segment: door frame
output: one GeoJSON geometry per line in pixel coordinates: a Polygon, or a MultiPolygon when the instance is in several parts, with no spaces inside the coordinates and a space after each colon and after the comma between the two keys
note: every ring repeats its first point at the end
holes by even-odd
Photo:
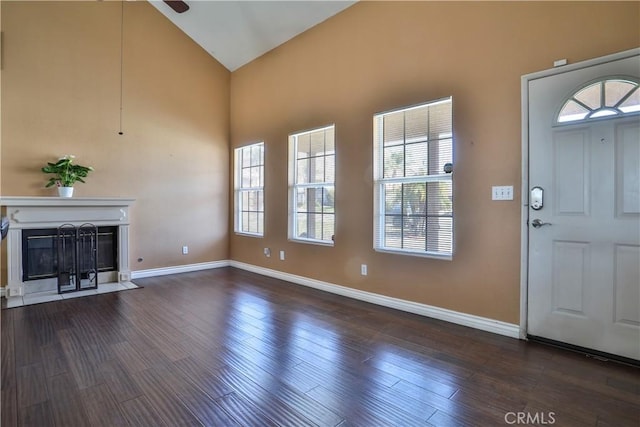
{"type": "Polygon", "coordinates": [[[545,70],[524,75],[521,78],[521,157],[522,164],[521,187],[521,255],[520,278],[520,312],[519,339],[527,339],[528,321],[528,287],[529,253],[528,225],[529,215],[528,203],[529,197],[529,82],[535,80],[602,64],[635,56],[640,55],[640,48],[632,49],[588,60],[578,62],[574,64],[564,65],[545,70]]]}

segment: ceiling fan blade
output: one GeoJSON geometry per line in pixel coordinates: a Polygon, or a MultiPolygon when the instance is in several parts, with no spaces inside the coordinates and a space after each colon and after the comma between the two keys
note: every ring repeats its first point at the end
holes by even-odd
{"type": "Polygon", "coordinates": [[[164,0],[165,3],[170,7],[177,13],[181,13],[185,12],[189,9],[189,5],[185,2],[181,0],[164,0]]]}

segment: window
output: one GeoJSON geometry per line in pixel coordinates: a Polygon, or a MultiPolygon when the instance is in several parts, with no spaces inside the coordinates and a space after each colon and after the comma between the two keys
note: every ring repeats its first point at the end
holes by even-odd
{"type": "Polygon", "coordinates": [[[374,116],[374,249],[382,251],[447,259],[452,259],[453,247],[453,231],[452,156],[453,137],[452,132],[452,97],[436,101],[374,116]]]}
{"type": "Polygon", "coordinates": [[[289,187],[290,191],[289,238],[293,240],[332,245],[335,227],[335,154],[334,125],[323,128],[290,135],[289,140],[290,153],[289,158],[289,187]]]}
{"type": "Polygon", "coordinates": [[[259,143],[235,149],[235,202],[236,206],[235,213],[235,231],[238,233],[257,236],[262,236],[264,233],[264,143],[259,143]]]}
{"type": "Polygon", "coordinates": [[[620,79],[609,79],[590,84],[579,90],[566,101],[560,111],[557,118],[557,123],[565,123],[640,112],[640,91],[638,83],[632,81],[620,79]]]}

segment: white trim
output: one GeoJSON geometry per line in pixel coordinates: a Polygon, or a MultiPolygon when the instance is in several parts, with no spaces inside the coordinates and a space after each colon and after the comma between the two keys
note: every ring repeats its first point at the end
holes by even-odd
{"type": "MultiPolygon", "coordinates": [[[[131,272],[131,279],[137,279],[220,268],[229,266],[265,276],[271,277],[335,294],[407,312],[441,320],[513,338],[518,338],[518,325],[428,305],[386,296],[334,284],[261,267],[233,260],[222,260],[218,261],[134,271],[131,272]]],[[[4,296],[6,288],[0,288],[0,295],[4,296]]]]}
{"type": "Polygon", "coordinates": [[[449,261],[453,261],[453,254],[440,253],[436,252],[426,251],[420,251],[405,249],[391,249],[382,247],[380,248],[374,247],[374,250],[377,252],[393,254],[409,256],[413,256],[433,259],[449,261]]]}
{"type": "Polygon", "coordinates": [[[519,330],[518,325],[437,307],[419,303],[386,296],[304,277],[240,262],[232,260],[228,262],[230,266],[266,276],[321,290],[327,292],[411,313],[446,321],[465,326],[514,338],[519,338],[519,330]]]}
{"type": "Polygon", "coordinates": [[[528,289],[528,206],[529,186],[528,182],[529,172],[529,160],[528,156],[529,150],[529,95],[528,90],[529,82],[538,79],[564,73],[594,66],[635,56],[640,55],[640,47],[572,64],[545,70],[521,76],[521,106],[522,114],[521,119],[522,135],[522,187],[521,198],[522,202],[521,225],[521,254],[520,317],[519,334],[522,339],[526,338],[527,332],[528,289]]]}
{"type": "Polygon", "coordinates": [[[242,236],[256,238],[264,238],[264,235],[262,234],[255,233],[243,232],[235,231],[234,233],[239,236],[242,236]]]}
{"type": "Polygon", "coordinates": [[[91,206],[114,206],[119,207],[126,206],[130,206],[134,203],[136,199],[132,198],[102,197],[78,197],[66,198],[54,197],[28,196],[22,197],[6,196],[0,198],[0,205],[5,206],[33,207],[34,206],[39,207],[43,206],[47,207],[54,206],[64,207],[73,206],[80,206],[84,207],[91,206]]]}
{"type": "MultiPolygon", "coordinates": [[[[453,127],[453,95],[441,99],[373,115],[373,196],[374,200],[373,219],[373,247],[374,251],[391,253],[400,255],[415,256],[437,259],[452,260],[454,251],[455,239],[455,215],[453,207],[451,212],[452,228],[450,237],[452,238],[451,251],[446,252],[420,251],[416,250],[388,247],[385,243],[386,185],[391,184],[420,183],[432,183],[451,182],[451,193],[453,197],[453,178],[451,173],[426,174],[418,176],[384,177],[385,158],[384,151],[385,146],[384,135],[384,118],[389,115],[393,115],[419,109],[429,112],[431,107],[435,105],[448,104],[450,109],[451,127],[453,127]]],[[[422,142],[424,138],[407,138],[407,124],[404,122],[402,138],[394,140],[394,147],[406,146],[414,141],[422,142]]],[[[453,131],[450,132],[440,133],[438,137],[438,141],[451,141],[452,151],[455,145],[453,131]]],[[[405,217],[404,206],[400,206],[401,216],[405,217]]]]}
{"type": "Polygon", "coordinates": [[[289,135],[289,138],[294,137],[305,135],[317,132],[324,131],[331,128],[335,128],[335,123],[333,123],[328,125],[297,132],[289,135]]]}
{"type": "Polygon", "coordinates": [[[335,243],[332,239],[331,241],[313,239],[291,238],[288,238],[288,242],[289,241],[293,243],[298,243],[312,245],[331,247],[335,247],[335,243]]]}
{"type": "MultiPolygon", "coordinates": [[[[169,267],[165,267],[143,270],[131,271],[131,280],[136,279],[147,278],[175,274],[198,271],[212,269],[227,267],[230,265],[230,261],[226,260],[219,261],[216,261],[192,264],[169,267]]],[[[0,287],[0,298],[6,296],[7,287],[0,287]]]]}
{"type": "Polygon", "coordinates": [[[132,279],[145,278],[167,275],[190,272],[227,267],[231,264],[228,260],[222,260],[220,261],[216,261],[192,264],[169,267],[156,268],[152,269],[132,271],[131,276],[132,279]]]}
{"type": "MultiPolygon", "coordinates": [[[[337,158],[336,153],[336,139],[335,124],[331,124],[320,128],[290,134],[288,138],[288,237],[288,241],[329,246],[334,246],[333,236],[335,236],[336,224],[335,190],[336,190],[335,173],[335,166],[337,158]],[[333,188],[334,192],[334,220],[332,238],[328,240],[313,238],[302,238],[297,235],[298,224],[297,199],[297,189],[311,189],[314,188],[333,188]],[[323,150],[314,154],[323,153],[320,155],[312,155],[310,151],[303,160],[307,160],[312,158],[323,157],[323,171],[326,180],[327,166],[324,160],[328,157],[333,157],[334,167],[333,178],[329,181],[302,183],[298,183],[298,164],[301,159],[298,156],[298,140],[300,136],[320,133],[321,131],[323,135],[323,150]],[[333,143],[333,150],[326,151],[327,134],[330,129],[332,131],[333,143]]],[[[309,196],[305,192],[305,198],[309,196]]],[[[309,200],[305,201],[309,206],[309,200]]]]}
{"type": "Polygon", "coordinates": [[[264,208],[265,204],[265,163],[266,149],[264,141],[254,143],[235,148],[233,156],[233,161],[234,201],[234,233],[241,235],[253,237],[264,237],[264,228],[266,213],[264,208]],[[262,232],[248,232],[242,230],[242,223],[240,217],[242,213],[241,193],[244,191],[262,191],[263,208],[261,212],[263,216],[262,227],[262,232]],[[242,187],[242,167],[239,153],[243,152],[247,149],[251,151],[253,147],[261,147],[262,151],[261,164],[258,166],[262,168],[262,186],[258,187],[242,187]]]}
{"type": "Polygon", "coordinates": [[[529,105],[528,88],[529,80],[526,75],[521,78],[521,115],[522,161],[521,166],[522,170],[521,183],[521,250],[520,273],[520,314],[519,335],[521,339],[525,339],[527,334],[528,298],[527,300],[528,286],[528,212],[529,188],[529,148],[528,137],[529,133],[528,110],[529,105]]]}
{"type": "Polygon", "coordinates": [[[640,48],[635,48],[624,51],[600,57],[578,62],[576,63],[544,70],[528,74],[521,76],[523,81],[526,79],[528,81],[546,77],[553,75],[560,74],[594,66],[609,62],[616,61],[635,56],[640,55],[640,48]]]}

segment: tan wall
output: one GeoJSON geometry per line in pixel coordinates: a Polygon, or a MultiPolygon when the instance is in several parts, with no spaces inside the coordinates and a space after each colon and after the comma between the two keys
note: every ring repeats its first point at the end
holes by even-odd
{"type": "Polygon", "coordinates": [[[96,167],[86,184],[77,185],[77,196],[133,196],[131,263],[136,270],[229,258],[368,291],[511,322],[518,323],[520,259],[520,75],[551,67],[552,61],[563,57],[573,62],[635,47],[640,43],[638,2],[501,3],[371,2],[360,3],[231,74],[204,52],[146,2],[126,2],[125,19],[123,136],[119,136],[120,2],[2,2],[3,64],[1,83],[2,106],[0,195],[53,195],[38,167],[62,154],[75,154],[80,162],[96,167]],[[453,262],[377,253],[372,250],[372,114],[449,95],[454,96],[456,251],[453,262]],[[287,242],[287,136],[290,132],[336,123],[337,155],[337,242],[333,248],[287,242]],[[229,121],[233,147],[264,139],[266,146],[266,236],[260,239],[232,235],[228,253],[229,197],[229,121]],[[514,202],[490,202],[490,185],[515,185],[514,202]],[[287,251],[287,261],[262,256],[262,247],[287,251]],[[369,276],[359,276],[361,262],[369,265],[369,276]],[[184,257],[179,250],[186,243],[191,253],[184,257]],[[185,230],[176,229],[181,220],[189,225],[185,230]]]}
{"type": "Polygon", "coordinates": [[[519,323],[521,135],[520,76],[551,67],[554,60],[564,58],[574,62],[639,46],[639,2],[612,3],[506,2],[493,3],[425,2],[361,2],[231,74],[231,137],[233,147],[264,139],[266,154],[266,231],[264,239],[231,235],[230,250],[232,259],[359,289],[514,323],[519,323]],[[378,253],[372,249],[372,117],[374,113],[453,95],[455,151],[455,258],[453,262],[378,253]],[[287,242],[287,134],[332,123],[336,125],[337,166],[336,187],[337,232],[335,248],[287,242]],[[491,185],[514,185],[515,201],[491,202],[491,185]],[[262,247],[286,251],[286,261],[262,256],[262,247]],[[359,276],[361,262],[369,265],[369,276],[359,276]]]}
{"type": "Polygon", "coordinates": [[[229,72],[212,58],[147,2],[124,2],[124,81],[123,136],[119,136],[121,2],[8,2],[2,1],[3,57],[2,90],[1,196],[52,196],[56,189],[45,189],[46,178],[38,168],[64,154],[75,154],[78,162],[96,168],[84,184],[76,184],[76,196],[132,197],[136,199],[131,214],[131,266],[135,270],[228,259],[229,72]],[[182,245],[189,245],[189,255],[181,255],[182,245]]]}

